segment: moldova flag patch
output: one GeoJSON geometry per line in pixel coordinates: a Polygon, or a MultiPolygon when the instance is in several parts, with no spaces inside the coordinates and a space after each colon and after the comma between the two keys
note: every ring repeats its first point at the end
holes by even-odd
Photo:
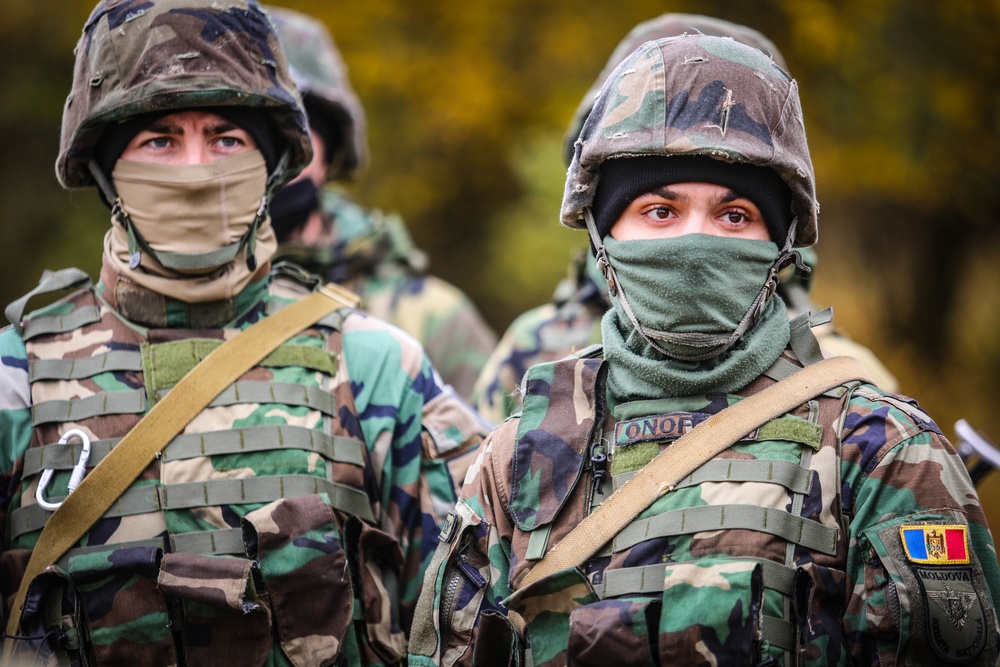
{"type": "Polygon", "coordinates": [[[905,553],[910,562],[921,564],[950,565],[970,563],[968,532],[967,526],[957,525],[925,524],[921,525],[900,525],[900,534],[905,553]]]}

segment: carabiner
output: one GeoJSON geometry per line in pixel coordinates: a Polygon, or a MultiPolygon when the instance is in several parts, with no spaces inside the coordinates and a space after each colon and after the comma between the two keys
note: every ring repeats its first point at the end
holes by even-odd
{"type": "MultiPolygon", "coordinates": [[[[79,459],[72,470],[70,479],[68,483],[68,491],[67,496],[76,489],[84,477],[91,450],[91,442],[89,436],[83,431],[79,429],[70,429],[59,439],[58,444],[67,444],[71,438],[78,437],[82,444],[82,449],[79,459]]],[[[51,512],[57,510],[61,505],[63,501],[53,503],[45,500],[45,491],[54,473],[54,468],[46,468],[42,473],[35,495],[36,503],[44,509],[51,512]]]]}

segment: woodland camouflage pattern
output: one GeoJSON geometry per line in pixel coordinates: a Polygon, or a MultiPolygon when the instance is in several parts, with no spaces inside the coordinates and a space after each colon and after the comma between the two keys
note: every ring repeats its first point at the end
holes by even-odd
{"type": "MultiPolygon", "coordinates": [[[[52,624],[77,630],[96,664],[332,664],[338,657],[352,664],[388,664],[401,660],[422,573],[434,546],[437,525],[455,501],[454,483],[462,479],[484,432],[470,410],[445,389],[420,349],[407,334],[349,308],[289,340],[225,392],[189,424],[123,497],[70,554],[33,584],[31,599],[50,615],[26,615],[23,632],[41,637],[52,624]]],[[[168,303],[168,320],[142,334],[127,326],[113,310],[132,295],[106,271],[96,290],[84,289],[25,319],[21,334],[10,326],[0,334],[0,485],[6,532],[0,559],[0,590],[9,605],[27,558],[47,515],[34,500],[40,473],[48,467],[57,472],[45,495],[52,501],[65,496],[68,474],[79,456],[80,443],[55,444],[68,427],[83,429],[94,441],[91,468],[188,369],[227,338],[308,291],[306,285],[281,272],[241,293],[243,313],[222,329],[198,330],[191,311],[168,303]]]]}
{"type": "Polygon", "coordinates": [[[290,150],[289,168],[273,177],[277,183],[292,179],[310,160],[312,151],[307,132],[305,115],[294,82],[290,79],[283,55],[267,17],[253,0],[102,0],[93,10],[75,50],[77,56],[72,89],[64,110],[60,151],[55,171],[64,187],[81,187],[95,184],[86,164],[106,125],[147,113],[203,107],[231,106],[258,107],[267,112],[290,150]]]}
{"type": "MultiPolygon", "coordinates": [[[[648,507],[586,563],[520,587],[530,569],[609,495],[676,439],[741,398],[756,394],[801,364],[790,348],[775,367],[733,394],[664,398],[610,405],[606,385],[608,367],[597,348],[571,359],[535,366],[526,375],[523,414],[507,419],[484,441],[426,575],[408,646],[412,665],[777,665],[995,665],[1000,647],[995,602],[1000,594],[1000,566],[982,508],[965,466],[931,419],[911,400],[856,381],[830,391],[761,426],[716,456],[648,507]],[[956,538],[945,549],[943,534],[956,538]]],[[[562,222],[576,227],[593,197],[600,162],[616,156],[705,152],[719,158],[771,165],[791,184],[802,229],[796,243],[811,244],[816,234],[812,175],[794,82],[761,53],[725,39],[692,35],[648,43],[627,59],[604,86],[584,129],[568,177],[562,222]]]]}
{"type": "Polygon", "coordinates": [[[333,185],[323,192],[323,210],[332,222],[334,238],[330,245],[320,247],[293,243],[281,245],[274,259],[290,261],[333,282],[346,286],[362,298],[362,307],[375,316],[399,327],[413,336],[422,344],[434,366],[447,384],[451,384],[462,397],[471,395],[477,377],[496,345],[496,336],[468,297],[452,284],[426,273],[427,258],[414,244],[401,217],[372,209],[366,209],[350,200],[333,185]]]}
{"type": "MultiPolygon", "coordinates": [[[[411,635],[410,664],[471,665],[476,642],[514,641],[487,612],[514,609],[525,618],[532,664],[753,664],[772,656],[782,664],[950,664],[932,644],[941,633],[929,624],[967,624],[948,641],[969,647],[970,664],[993,664],[998,653],[994,600],[1000,593],[1000,572],[984,514],[960,459],[936,426],[911,400],[886,394],[872,385],[849,386],[794,410],[724,452],[655,503],[583,568],[563,571],[520,590],[516,586],[539,556],[535,543],[547,530],[549,550],[609,494],[679,435],[738,399],[737,395],[666,399],[652,405],[619,406],[630,418],[619,424],[604,414],[600,359],[569,360],[534,367],[528,377],[524,414],[504,422],[483,444],[424,583],[427,614],[420,613],[411,635]],[[926,570],[957,578],[951,596],[969,608],[949,613],[922,592],[919,569],[901,553],[899,526],[911,524],[968,526],[972,558],[970,565],[930,565],[926,570]],[[611,447],[602,496],[595,491],[596,471],[587,446],[602,434],[611,447]]],[[[749,396],[774,381],[762,377],[739,393],[749,396]]]]}
{"type": "Polygon", "coordinates": [[[289,9],[266,6],[265,10],[271,19],[288,61],[290,73],[310,113],[322,113],[328,115],[330,127],[340,132],[337,154],[332,162],[329,177],[334,180],[351,178],[364,166],[367,159],[366,124],[364,110],[350,82],[345,64],[325,25],[309,16],[289,9]]]}
{"type": "Polygon", "coordinates": [[[747,163],[772,169],[791,187],[792,207],[798,223],[795,245],[808,246],[816,242],[818,205],[796,82],[767,55],[729,39],[698,35],[688,35],[648,42],[621,62],[604,86],[582,129],[568,173],[561,214],[562,224],[579,229],[585,228],[583,210],[591,205],[599,182],[599,167],[604,161],[618,157],[649,155],[708,155],[724,161],[747,163]]]}
{"type": "Polygon", "coordinates": [[[564,158],[567,165],[571,162],[574,152],[574,145],[591,110],[600,88],[617,66],[622,61],[645,42],[663,38],[695,33],[732,38],[739,42],[753,47],[772,57],[777,65],[788,72],[788,67],[776,46],[763,34],[751,28],[720,19],[696,14],[667,13],[635,26],[618,45],[612,53],[603,69],[576,109],[564,139],[564,158]]]}

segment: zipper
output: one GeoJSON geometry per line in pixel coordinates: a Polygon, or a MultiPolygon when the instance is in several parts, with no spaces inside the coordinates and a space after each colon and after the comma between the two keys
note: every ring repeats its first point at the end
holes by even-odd
{"type": "Polygon", "coordinates": [[[465,530],[459,538],[455,559],[449,561],[444,574],[440,612],[441,642],[445,642],[451,633],[451,620],[453,609],[457,599],[457,595],[461,586],[461,581],[464,575],[460,566],[456,561],[463,563],[467,560],[466,549],[471,543],[472,533],[465,530]]]}

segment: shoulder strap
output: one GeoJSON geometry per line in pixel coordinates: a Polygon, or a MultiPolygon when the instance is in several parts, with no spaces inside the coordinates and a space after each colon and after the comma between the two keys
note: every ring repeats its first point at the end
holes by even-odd
{"type": "Polygon", "coordinates": [[[336,285],[329,284],[251,326],[216,349],[186,374],[168,394],[153,407],[62,503],[46,524],[31,555],[8,619],[2,664],[8,664],[14,649],[14,641],[9,637],[18,633],[22,609],[29,584],[34,578],[71,548],[125,491],[163,448],[209,403],[240,376],[253,367],[285,341],[334,311],[344,307],[357,307],[359,299],[356,295],[336,285]]]}
{"type": "Polygon", "coordinates": [[[808,366],[780,382],[744,399],[706,420],[671,445],[644,467],[571,531],[531,569],[517,587],[521,588],[563,569],[577,566],[587,560],[653,502],[672,489],[674,485],[754,429],[832,388],[853,380],[871,381],[859,361],[849,357],[834,357],[808,366]]]}

